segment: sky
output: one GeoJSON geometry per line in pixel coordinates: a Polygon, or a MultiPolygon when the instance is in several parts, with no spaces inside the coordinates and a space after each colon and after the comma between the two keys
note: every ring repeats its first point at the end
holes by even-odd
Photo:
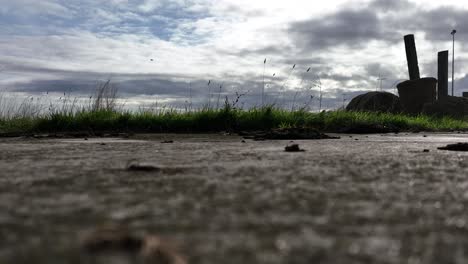
{"type": "Polygon", "coordinates": [[[340,0],[316,1],[306,0],[29,0],[0,0],[0,91],[35,95],[69,93],[79,95],[91,95],[98,83],[110,79],[130,106],[155,102],[172,106],[181,106],[189,102],[194,105],[221,105],[226,97],[233,102],[238,95],[244,107],[260,105],[263,91],[264,102],[286,107],[298,107],[311,104],[316,105],[321,90],[324,108],[338,107],[358,94],[379,89],[394,92],[395,83],[408,78],[403,36],[407,34],[415,34],[421,76],[437,76],[437,51],[452,50],[452,29],[457,28],[455,56],[455,86],[457,95],[468,89],[468,4],[463,0],[364,0],[360,1],[340,0]]]}

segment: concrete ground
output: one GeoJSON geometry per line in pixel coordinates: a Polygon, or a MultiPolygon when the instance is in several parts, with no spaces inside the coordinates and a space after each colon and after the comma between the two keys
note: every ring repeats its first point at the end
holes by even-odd
{"type": "Polygon", "coordinates": [[[445,263],[467,263],[468,256],[468,153],[436,150],[448,144],[468,141],[468,134],[394,134],[388,135],[342,135],[342,139],[326,140],[296,141],[306,151],[298,153],[283,152],[289,141],[241,141],[241,137],[216,135],[141,135],[125,139],[0,139],[0,263],[95,263],[92,256],[83,256],[79,241],[86,231],[107,223],[125,224],[133,232],[155,234],[169,241],[192,263],[216,264],[265,263],[406,263],[410,264],[445,263]],[[158,167],[157,171],[128,171],[128,165],[136,163],[158,167]],[[160,143],[172,139],[174,143],[160,143]]]}

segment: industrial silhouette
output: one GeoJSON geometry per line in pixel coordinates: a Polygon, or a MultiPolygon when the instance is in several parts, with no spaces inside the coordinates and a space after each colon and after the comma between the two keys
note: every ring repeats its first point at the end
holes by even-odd
{"type": "MultiPolygon", "coordinates": [[[[468,92],[463,93],[463,97],[458,97],[454,96],[454,55],[452,59],[452,95],[450,96],[448,92],[448,76],[449,54],[448,50],[438,52],[438,74],[437,79],[433,77],[425,77],[421,78],[419,69],[416,45],[414,35],[404,35],[404,40],[407,60],[409,80],[399,83],[397,86],[399,97],[385,92],[372,92],[357,97],[352,100],[346,110],[355,111],[367,111],[390,112],[400,111],[404,113],[413,115],[424,114],[432,116],[448,116],[457,118],[461,118],[468,115],[468,92]]],[[[454,44],[456,30],[452,30],[453,42],[454,44]]]]}

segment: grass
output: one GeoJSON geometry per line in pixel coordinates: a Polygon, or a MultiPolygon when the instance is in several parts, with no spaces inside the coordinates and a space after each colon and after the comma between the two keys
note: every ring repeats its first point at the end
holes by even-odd
{"type": "Polygon", "coordinates": [[[203,133],[227,131],[246,131],[263,130],[275,128],[302,127],[311,127],[326,132],[351,133],[373,133],[415,131],[468,131],[468,122],[449,118],[434,118],[426,116],[410,116],[399,114],[335,111],[315,113],[300,110],[296,111],[288,111],[269,106],[247,110],[241,110],[233,108],[228,105],[221,109],[207,108],[195,111],[185,112],[171,110],[158,112],[132,112],[109,110],[86,110],[75,112],[57,112],[43,116],[10,118],[0,119],[0,133],[15,133],[20,134],[47,133],[85,132],[89,133],[108,132],[161,133],[203,133]]]}
{"type": "MultiPolygon", "coordinates": [[[[86,133],[91,134],[108,133],[205,133],[227,131],[231,132],[264,130],[279,128],[309,127],[325,132],[348,133],[376,133],[414,131],[468,131],[468,121],[447,118],[437,118],[426,116],[409,116],[401,114],[393,114],[361,112],[332,111],[316,113],[307,111],[308,107],[303,107],[296,110],[287,110],[270,105],[244,110],[235,107],[244,94],[237,94],[237,99],[230,103],[226,97],[224,107],[218,109],[211,106],[211,94],[206,107],[198,110],[192,110],[180,111],[162,108],[162,110],[152,109],[134,112],[126,111],[117,102],[117,89],[108,81],[97,85],[95,94],[82,104],[65,93],[60,99],[59,105],[49,102],[48,111],[43,111],[44,107],[40,100],[28,97],[22,101],[11,100],[0,92],[0,134],[9,135],[47,133],[86,133]]],[[[208,89],[211,84],[211,80],[207,83],[208,89]]]]}

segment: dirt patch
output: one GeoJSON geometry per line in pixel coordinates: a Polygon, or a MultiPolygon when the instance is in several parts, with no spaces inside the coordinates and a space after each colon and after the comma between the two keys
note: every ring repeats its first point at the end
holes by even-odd
{"type": "Polygon", "coordinates": [[[132,171],[149,172],[157,172],[161,171],[161,168],[155,166],[142,164],[136,163],[132,163],[128,165],[126,169],[128,171],[132,171]]]}
{"type": "Polygon", "coordinates": [[[148,172],[159,173],[167,175],[174,175],[186,173],[190,171],[195,172],[200,170],[200,169],[196,167],[170,166],[161,166],[148,163],[142,163],[138,161],[132,160],[127,163],[127,164],[124,170],[130,172],[148,172]]]}
{"type": "Polygon", "coordinates": [[[309,128],[281,128],[279,129],[274,129],[266,131],[245,132],[241,132],[238,134],[246,139],[261,140],[308,140],[331,139],[339,139],[339,137],[333,137],[322,133],[315,129],[309,128]]]}
{"type": "Polygon", "coordinates": [[[337,128],[337,129],[340,133],[351,134],[367,134],[388,133],[399,133],[400,129],[396,127],[392,126],[377,124],[352,124],[354,125],[349,125],[342,128],[337,128]]]}
{"type": "Polygon", "coordinates": [[[440,147],[437,149],[441,150],[456,151],[460,151],[464,152],[468,151],[468,143],[458,143],[456,144],[450,144],[445,147],[440,147]]]}
{"type": "Polygon", "coordinates": [[[290,144],[286,146],[285,149],[286,152],[305,152],[305,150],[301,149],[299,145],[297,144],[290,144]]]}

